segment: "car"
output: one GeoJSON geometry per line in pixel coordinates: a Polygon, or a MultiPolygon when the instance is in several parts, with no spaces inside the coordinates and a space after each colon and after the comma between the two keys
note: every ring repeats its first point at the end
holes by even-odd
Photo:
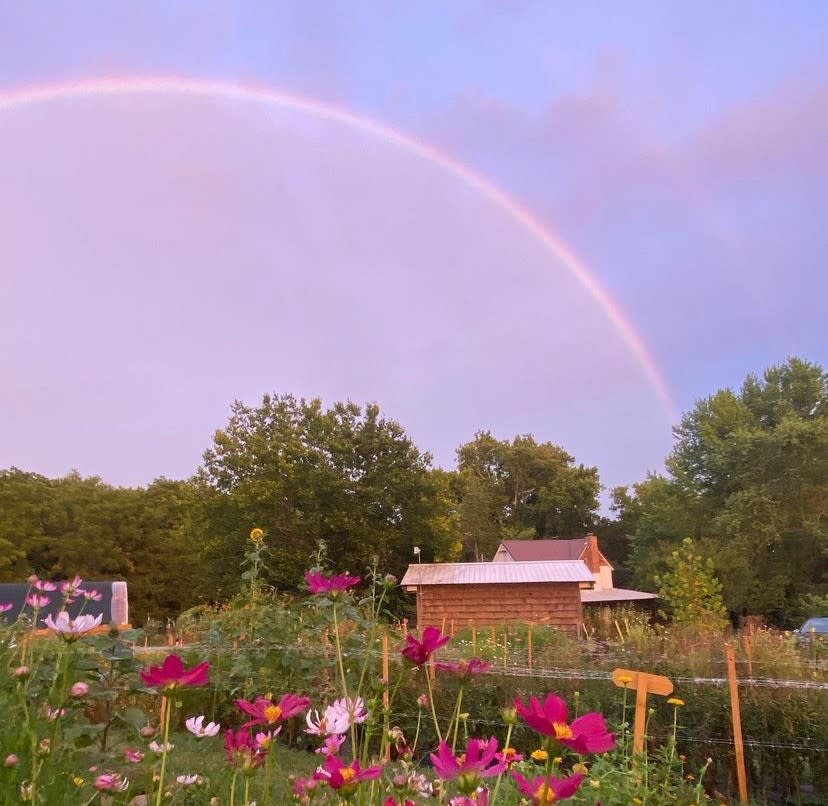
{"type": "Polygon", "coordinates": [[[798,642],[803,643],[807,643],[816,640],[828,642],[828,615],[821,617],[812,617],[806,620],[803,625],[794,631],[798,642]]]}

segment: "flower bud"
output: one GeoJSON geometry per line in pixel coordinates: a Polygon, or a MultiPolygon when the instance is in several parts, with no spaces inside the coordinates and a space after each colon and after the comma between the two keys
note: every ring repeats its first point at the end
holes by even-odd
{"type": "Polygon", "coordinates": [[[17,765],[18,759],[17,755],[13,754],[9,754],[5,759],[4,764],[5,767],[13,767],[17,765]]]}
{"type": "Polygon", "coordinates": [[[140,729],[140,735],[144,738],[150,738],[156,734],[156,730],[152,725],[147,725],[140,729]]]}
{"type": "Polygon", "coordinates": [[[503,720],[506,725],[516,725],[518,722],[517,713],[517,709],[514,707],[506,707],[502,709],[501,714],[503,720]]]}
{"type": "Polygon", "coordinates": [[[429,704],[429,699],[426,693],[422,693],[417,699],[417,703],[419,707],[423,708],[427,708],[429,704]]]}
{"type": "Polygon", "coordinates": [[[25,679],[30,675],[30,671],[29,666],[21,665],[14,670],[14,676],[20,679],[25,679]]]}
{"type": "Polygon", "coordinates": [[[84,697],[88,694],[89,690],[89,686],[86,682],[78,681],[72,685],[70,691],[70,695],[75,698],[80,698],[84,697]]]}

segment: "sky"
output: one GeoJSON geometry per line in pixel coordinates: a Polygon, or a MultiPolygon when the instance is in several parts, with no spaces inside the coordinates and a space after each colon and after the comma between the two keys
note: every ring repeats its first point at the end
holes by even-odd
{"type": "Polygon", "coordinates": [[[825,365],[828,353],[825,209],[828,193],[828,6],[821,2],[496,2],[82,2],[0,2],[0,464],[57,477],[73,469],[125,486],[191,475],[236,398],[254,406],[266,392],[377,403],[444,467],[452,467],[456,447],[484,428],[505,439],[522,432],[564,446],[579,463],[598,466],[605,487],[632,483],[659,469],[672,444],[671,427],[695,401],[793,355],[825,365]]]}

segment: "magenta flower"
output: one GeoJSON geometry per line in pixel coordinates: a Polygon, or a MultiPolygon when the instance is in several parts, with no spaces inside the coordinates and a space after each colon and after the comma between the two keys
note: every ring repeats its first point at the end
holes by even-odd
{"type": "Polygon", "coordinates": [[[26,603],[35,609],[40,609],[49,605],[52,599],[48,596],[37,594],[31,594],[25,598],[26,603]]]}
{"type": "Polygon", "coordinates": [[[13,603],[7,602],[0,602],[0,613],[8,612],[14,607],[13,603]]]}
{"type": "Polygon", "coordinates": [[[359,761],[355,760],[348,766],[337,755],[327,755],[323,765],[314,773],[313,779],[326,781],[333,790],[341,790],[344,797],[351,793],[361,781],[379,778],[383,769],[379,766],[362,769],[359,761]]]}
{"type": "Polygon", "coordinates": [[[491,667],[490,663],[473,656],[469,661],[461,660],[457,662],[435,662],[435,666],[436,670],[450,672],[465,681],[471,678],[487,673],[491,667]]]}
{"type": "Polygon", "coordinates": [[[246,723],[243,727],[251,727],[255,725],[274,725],[292,718],[305,709],[311,703],[309,698],[290,693],[282,696],[278,703],[274,703],[270,698],[259,697],[253,702],[242,699],[236,700],[236,707],[254,718],[246,723]]]}
{"type": "Polygon", "coordinates": [[[450,636],[442,634],[439,629],[433,626],[428,626],[424,629],[422,640],[418,640],[413,634],[409,633],[406,637],[406,645],[401,651],[402,655],[415,665],[419,666],[425,664],[434,652],[450,641],[450,636]]]}
{"type": "Polygon", "coordinates": [[[356,585],[361,581],[360,577],[351,575],[347,573],[337,574],[327,577],[319,571],[307,571],[304,575],[308,587],[311,594],[316,595],[325,595],[329,594],[335,597],[350,588],[356,585]]]}
{"type": "Polygon", "coordinates": [[[458,779],[458,785],[461,791],[467,794],[474,792],[481,784],[481,779],[502,773],[506,768],[505,762],[498,758],[498,742],[493,736],[490,740],[468,739],[465,753],[458,756],[454,755],[449,744],[444,740],[440,742],[437,753],[430,756],[435,771],[439,777],[445,780],[458,779]]]}
{"type": "Polygon", "coordinates": [[[57,590],[57,586],[54,582],[39,579],[36,575],[32,575],[28,579],[29,584],[35,589],[44,592],[52,592],[57,590]]]}
{"type": "Polygon", "coordinates": [[[129,781],[118,773],[105,773],[96,777],[94,784],[97,789],[102,791],[117,792],[125,791],[129,785],[129,781]]]}
{"type": "Polygon", "coordinates": [[[154,666],[147,669],[142,669],[140,673],[142,679],[147,686],[168,692],[180,687],[202,687],[209,684],[209,662],[204,662],[189,669],[185,668],[182,660],[178,655],[172,654],[166,657],[161,666],[154,666]]]}
{"type": "Polygon", "coordinates": [[[326,755],[337,754],[342,745],[346,740],[346,735],[341,735],[332,734],[325,737],[323,745],[315,750],[315,753],[326,755]]]}
{"type": "Polygon", "coordinates": [[[89,690],[89,685],[84,681],[79,681],[74,683],[71,687],[70,692],[70,696],[74,698],[80,698],[84,697],[88,694],[89,690]]]}
{"type": "Polygon", "coordinates": [[[136,749],[126,748],[124,751],[124,757],[127,762],[135,764],[140,763],[143,759],[145,755],[143,751],[136,749]]]}
{"type": "Polygon", "coordinates": [[[250,774],[265,761],[266,755],[251,735],[249,729],[242,728],[237,731],[229,729],[225,732],[225,752],[227,759],[231,766],[243,769],[245,773],[250,774]]]}
{"type": "Polygon", "coordinates": [[[529,781],[514,770],[512,775],[518,786],[521,793],[531,798],[533,806],[545,806],[570,797],[578,790],[583,776],[577,773],[566,778],[560,779],[553,776],[540,776],[529,781]]]}
{"type": "Polygon", "coordinates": [[[505,747],[502,752],[498,753],[496,757],[504,762],[507,769],[511,769],[512,765],[523,760],[524,756],[511,747],[505,747]]]}
{"type": "Polygon", "coordinates": [[[608,732],[604,717],[596,712],[590,712],[574,720],[570,725],[568,721],[568,711],[565,701],[553,694],[549,694],[542,704],[537,697],[531,697],[529,705],[525,705],[519,696],[515,700],[515,708],[528,726],[540,734],[550,737],[577,753],[602,753],[612,750],[615,746],[615,736],[608,732]]]}
{"type": "Polygon", "coordinates": [[[471,795],[461,795],[451,799],[448,806],[489,806],[489,790],[484,787],[479,789],[471,795]]]}

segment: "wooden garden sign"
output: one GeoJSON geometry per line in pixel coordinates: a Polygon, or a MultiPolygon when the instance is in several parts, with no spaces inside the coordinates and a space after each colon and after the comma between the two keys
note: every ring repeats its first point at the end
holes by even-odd
{"type": "Polygon", "coordinates": [[[615,669],[612,674],[612,680],[616,686],[635,690],[636,694],[634,729],[634,739],[633,750],[635,755],[643,752],[647,713],[646,703],[648,694],[654,694],[662,696],[669,696],[673,691],[673,684],[669,678],[638,671],[622,669],[615,669]]]}

